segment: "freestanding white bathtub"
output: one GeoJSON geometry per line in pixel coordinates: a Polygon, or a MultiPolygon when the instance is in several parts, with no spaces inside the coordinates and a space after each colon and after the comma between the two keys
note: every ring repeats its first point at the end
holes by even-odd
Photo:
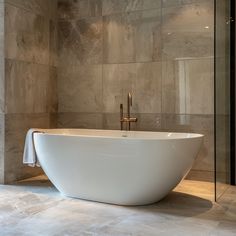
{"type": "Polygon", "coordinates": [[[203,135],[199,134],[181,133],[153,132],[122,131],[100,130],[74,129],[52,129],[50,130],[45,130],[45,133],[34,133],[34,139],[36,152],[40,163],[47,176],[60,192],[67,196],[89,200],[122,205],[142,205],[157,202],[169,193],[184,177],[190,169],[202,143],[203,135]]]}

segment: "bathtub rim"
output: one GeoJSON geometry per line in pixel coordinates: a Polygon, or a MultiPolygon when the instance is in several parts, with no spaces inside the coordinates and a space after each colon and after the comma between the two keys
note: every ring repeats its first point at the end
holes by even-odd
{"type": "Polygon", "coordinates": [[[35,132],[34,135],[45,136],[55,136],[70,137],[91,138],[101,138],[108,139],[129,140],[159,140],[168,141],[192,139],[204,138],[205,135],[197,133],[176,132],[148,131],[136,131],[116,130],[94,129],[72,128],[59,128],[53,129],[55,128],[51,129],[39,129],[38,128],[39,132],[35,132]],[[80,131],[80,130],[84,131],[93,132],[99,132],[103,131],[108,133],[109,134],[99,135],[101,134],[95,135],[90,133],[86,134],[64,133],[56,132],[59,131],[69,131],[71,130],[76,131],[80,131]],[[156,133],[158,135],[163,134],[163,136],[142,137],[141,134],[150,134],[152,135],[156,133]],[[109,133],[107,132],[124,133],[124,135],[116,136],[109,133]],[[180,135],[179,137],[175,136],[168,136],[169,134],[180,135]],[[135,133],[140,135],[135,137],[131,135],[135,133]],[[127,136],[130,132],[131,136],[127,136]]]}

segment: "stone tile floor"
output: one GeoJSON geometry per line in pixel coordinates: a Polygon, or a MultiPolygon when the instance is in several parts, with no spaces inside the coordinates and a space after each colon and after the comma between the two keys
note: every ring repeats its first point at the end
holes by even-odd
{"type": "Polygon", "coordinates": [[[88,236],[108,236],[112,235],[117,236],[156,236],[163,235],[168,236],[189,235],[193,236],[216,235],[221,236],[228,235],[232,235],[236,236],[236,188],[232,187],[225,194],[223,206],[213,202],[213,184],[204,182],[185,180],[171,193],[164,199],[158,203],[149,206],[129,207],[125,207],[92,202],[82,200],[63,197],[59,193],[50,183],[45,176],[38,177],[19,182],[14,185],[0,185],[0,236],[11,235],[17,236],[26,235],[32,236],[36,235],[45,236],[75,235],[88,236]]]}

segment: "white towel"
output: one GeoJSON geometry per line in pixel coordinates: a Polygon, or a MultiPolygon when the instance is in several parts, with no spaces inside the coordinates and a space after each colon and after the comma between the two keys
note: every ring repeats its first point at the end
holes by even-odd
{"type": "Polygon", "coordinates": [[[38,159],[37,156],[34,143],[34,136],[33,138],[34,133],[43,132],[43,129],[29,129],[26,135],[24,150],[23,159],[23,163],[29,165],[27,166],[36,167],[34,166],[40,167],[40,164],[38,159]]]}

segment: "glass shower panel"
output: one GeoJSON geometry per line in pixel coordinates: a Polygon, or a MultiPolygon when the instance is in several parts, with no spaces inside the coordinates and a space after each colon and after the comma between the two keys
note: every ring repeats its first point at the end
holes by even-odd
{"type": "Polygon", "coordinates": [[[216,200],[220,200],[219,199],[228,186],[230,177],[229,169],[230,171],[230,0],[215,0],[215,194],[216,200]]]}

